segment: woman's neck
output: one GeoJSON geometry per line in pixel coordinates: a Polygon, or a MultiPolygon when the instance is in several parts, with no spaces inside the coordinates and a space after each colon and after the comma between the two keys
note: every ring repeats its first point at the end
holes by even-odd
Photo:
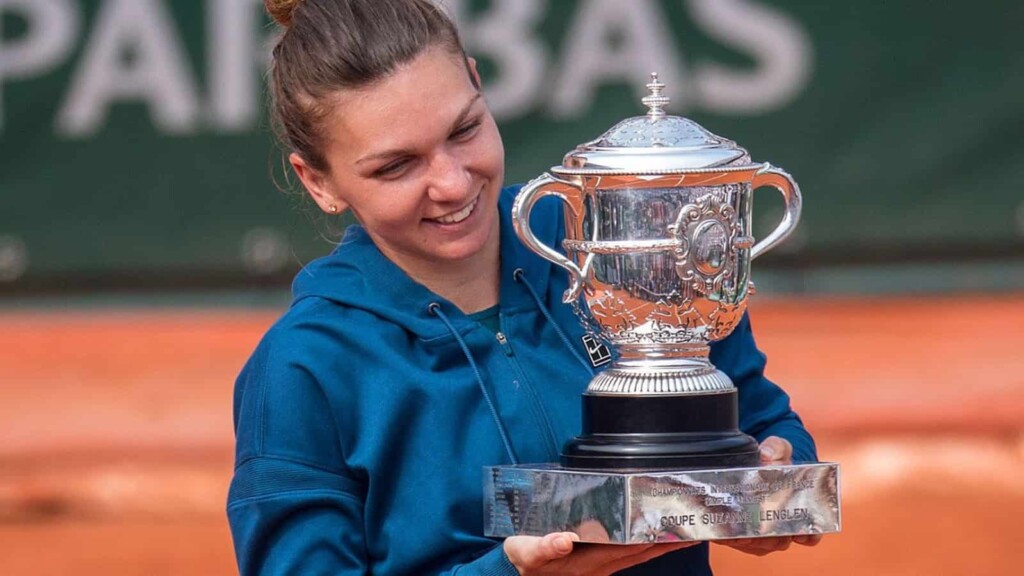
{"type": "Polygon", "coordinates": [[[411,262],[385,254],[412,278],[432,291],[450,301],[467,314],[487,309],[498,304],[500,280],[500,237],[496,230],[491,240],[476,254],[467,259],[455,262],[446,262],[442,264],[420,261],[411,262]]]}
{"type": "Polygon", "coordinates": [[[461,310],[468,314],[480,311],[497,305],[499,300],[499,264],[496,259],[494,265],[490,267],[494,272],[483,273],[477,268],[464,275],[447,275],[430,278],[416,278],[423,284],[433,292],[449,300],[461,310]]]}
{"type": "Polygon", "coordinates": [[[496,305],[499,300],[500,259],[497,249],[491,254],[481,254],[471,262],[460,262],[452,266],[447,266],[443,269],[435,268],[409,274],[416,280],[424,285],[433,292],[447,299],[467,314],[483,310],[496,305]]]}

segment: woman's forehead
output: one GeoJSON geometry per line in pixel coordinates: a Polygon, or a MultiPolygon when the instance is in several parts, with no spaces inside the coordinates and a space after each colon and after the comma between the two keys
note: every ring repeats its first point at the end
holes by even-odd
{"type": "Polygon", "coordinates": [[[400,142],[428,137],[445,137],[461,115],[479,99],[479,92],[470,81],[465,65],[448,52],[440,49],[433,49],[425,52],[393,73],[372,85],[338,93],[332,125],[333,139],[344,140],[365,152],[368,147],[377,148],[400,142]]]}

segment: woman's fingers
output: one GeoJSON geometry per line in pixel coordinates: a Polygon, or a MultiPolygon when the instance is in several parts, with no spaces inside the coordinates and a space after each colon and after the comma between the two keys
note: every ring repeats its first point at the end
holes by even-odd
{"type": "Polygon", "coordinates": [[[505,554],[521,574],[537,569],[553,561],[567,556],[573,551],[574,543],[578,538],[575,534],[566,532],[549,534],[542,537],[528,536],[514,536],[506,539],[504,543],[505,554]]]}
{"type": "Polygon", "coordinates": [[[785,537],[774,537],[724,540],[719,543],[733,548],[745,553],[761,556],[774,552],[788,549],[794,538],[787,536],[785,537]]]}
{"type": "Polygon", "coordinates": [[[693,542],[662,544],[615,545],[593,544],[579,545],[577,535],[570,533],[553,533],[542,537],[520,536],[511,537],[505,540],[504,549],[510,561],[521,575],[530,576],[576,574],[609,575],[626,568],[643,563],[657,556],[697,544],[693,542]]]}
{"type": "Polygon", "coordinates": [[[793,539],[794,543],[801,545],[808,546],[815,546],[821,542],[823,536],[820,534],[812,534],[810,535],[802,535],[794,536],[793,539]]]}

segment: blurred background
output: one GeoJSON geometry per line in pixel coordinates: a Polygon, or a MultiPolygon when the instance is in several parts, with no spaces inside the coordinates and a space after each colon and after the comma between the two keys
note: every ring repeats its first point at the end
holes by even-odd
{"type": "MultiPolygon", "coordinates": [[[[1024,121],[1024,4],[1013,0],[814,2],[791,0],[446,0],[458,18],[468,51],[480,61],[488,99],[505,136],[509,182],[528,180],[624,118],[638,114],[651,70],[668,85],[672,113],[687,116],[794,175],[804,191],[804,217],[792,238],[753,266],[759,291],[749,307],[759,343],[769,356],[769,376],[783,385],[819,442],[820,457],[842,464],[844,531],[819,545],[755,559],[716,546],[712,559],[719,574],[1020,574],[1024,559],[1018,546],[1024,509],[1024,121]]],[[[346,222],[316,215],[286,172],[266,118],[264,77],[269,49],[279,31],[264,17],[261,0],[0,0],[0,574],[236,574],[223,508],[232,466],[231,394],[234,376],[264,331],[289,303],[289,280],[304,263],[328,251],[346,222]]],[[[763,237],[781,217],[781,198],[767,188],[755,195],[755,234],[763,237]]]]}

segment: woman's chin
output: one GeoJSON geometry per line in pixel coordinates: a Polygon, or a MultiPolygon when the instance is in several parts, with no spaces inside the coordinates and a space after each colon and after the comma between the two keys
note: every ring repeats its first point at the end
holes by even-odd
{"type": "Polygon", "coordinates": [[[438,250],[434,254],[433,260],[439,263],[447,263],[458,264],[475,261],[479,258],[484,258],[487,252],[488,243],[479,241],[472,242],[466,241],[462,241],[438,246],[438,250]]]}
{"type": "Polygon", "coordinates": [[[470,217],[474,221],[472,226],[460,230],[461,233],[452,235],[444,234],[440,237],[428,240],[428,245],[434,246],[436,256],[441,260],[456,262],[471,260],[478,257],[486,257],[490,253],[491,248],[496,255],[498,240],[496,210],[492,210],[493,214],[488,214],[478,207],[470,217]]]}

